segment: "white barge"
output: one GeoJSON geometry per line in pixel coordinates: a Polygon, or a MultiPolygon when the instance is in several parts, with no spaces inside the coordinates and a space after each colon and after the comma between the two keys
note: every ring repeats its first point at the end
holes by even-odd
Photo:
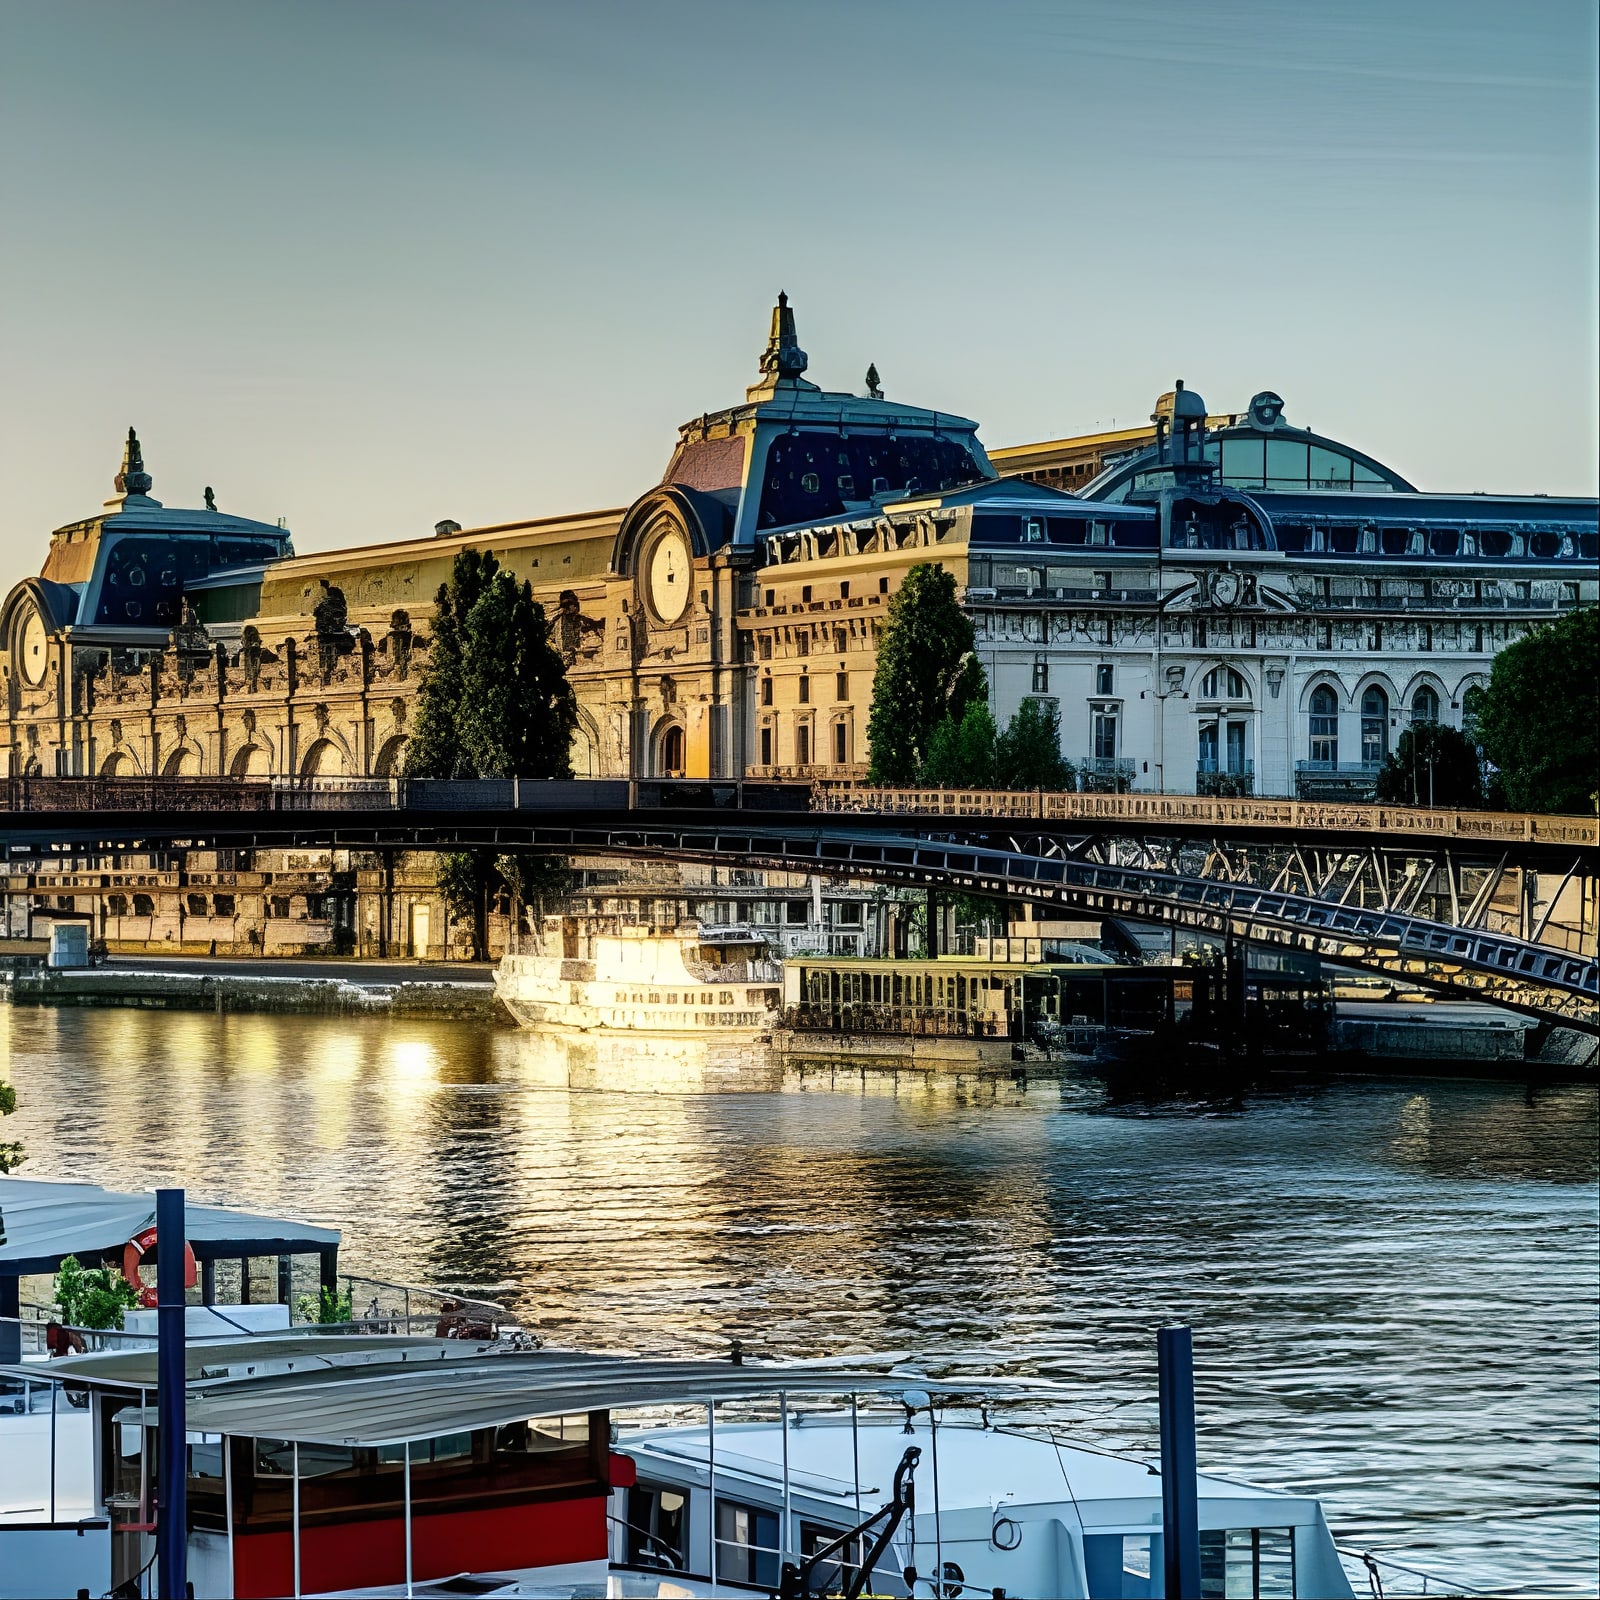
{"type": "Polygon", "coordinates": [[[496,995],[519,1024],[530,1029],[756,1040],[769,1036],[779,1017],[782,994],[781,966],[771,958],[762,936],[745,927],[716,928],[685,924],[667,932],[643,926],[581,933],[570,923],[560,936],[562,953],[506,954],[495,973],[496,995]]]}

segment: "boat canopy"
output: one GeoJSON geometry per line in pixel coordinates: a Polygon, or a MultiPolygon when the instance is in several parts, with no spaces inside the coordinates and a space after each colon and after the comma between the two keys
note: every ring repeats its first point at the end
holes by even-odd
{"type": "MultiPolygon", "coordinates": [[[[973,1394],[973,1386],[822,1363],[768,1366],[719,1360],[662,1359],[558,1350],[507,1350],[456,1341],[384,1336],[310,1335],[304,1337],[211,1342],[188,1351],[187,1426],[193,1432],[361,1448],[398,1444],[542,1417],[796,1395],[900,1394],[912,1389],[954,1394],[973,1394]]],[[[11,1373],[107,1389],[153,1391],[157,1386],[157,1352],[147,1349],[61,1358],[46,1368],[0,1368],[11,1373]]]]}
{"type": "MultiPolygon", "coordinates": [[[[155,1225],[155,1192],[120,1192],[83,1182],[52,1182],[6,1176],[0,1179],[0,1277],[56,1272],[68,1254],[93,1261],[119,1250],[141,1230],[155,1225]]],[[[309,1254],[338,1249],[341,1231],[293,1220],[189,1203],[185,1207],[185,1232],[197,1260],[247,1256],[309,1254]]]]}

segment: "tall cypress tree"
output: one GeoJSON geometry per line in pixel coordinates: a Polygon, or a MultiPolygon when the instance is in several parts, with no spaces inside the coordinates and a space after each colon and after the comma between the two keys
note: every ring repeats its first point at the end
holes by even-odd
{"type": "Polygon", "coordinates": [[[888,607],[884,631],[879,644],[868,725],[870,781],[881,784],[908,784],[918,781],[936,728],[948,716],[959,725],[969,704],[987,696],[986,681],[976,656],[973,626],[957,603],[955,577],[939,564],[920,563],[911,567],[888,607]]]}
{"type": "MultiPolygon", "coordinates": [[[[490,553],[467,550],[457,555],[450,582],[438,590],[432,644],[419,688],[418,713],[405,767],[409,776],[454,779],[571,777],[570,743],[576,724],[576,704],[561,658],[548,641],[545,615],[527,582],[520,584],[490,553]]],[[[508,858],[512,873],[499,868],[493,851],[444,852],[439,859],[439,884],[454,914],[472,919],[474,958],[486,959],[488,903],[496,877],[537,880],[546,867],[541,858],[508,858]]]]}
{"type": "Polygon", "coordinates": [[[500,570],[494,554],[468,549],[457,554],[449,583],[441,585],[436,595],[432,642],[419,685],[416,718],[406,754],[407,775],[450,779],[479,775],[470,770],[461,730],[465,672],[470,630],[468,624],[471,611],[500,570]]]}

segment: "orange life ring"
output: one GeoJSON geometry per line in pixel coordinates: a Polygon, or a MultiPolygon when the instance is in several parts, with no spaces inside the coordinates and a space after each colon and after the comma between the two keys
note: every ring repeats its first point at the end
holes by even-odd
{"type": "MultiPolygon", "coordinates": [[[[143,1256],[156,1245],[157,1233],[156,1227],[148,1227],[137,1234],[126,1245],[123,1252],[122,1271],[124,1278],[137,1293],[139,1306],[146,1308],[156,1308],[159,1302],[157,1288],[143,1283],[139,1275],[139,1267],[143,1256]]],[[[194,1287],[198,1280],[197,1262],[191,1245],[185,1240],[184,1284],[186,1289],[194,1287]]]]}

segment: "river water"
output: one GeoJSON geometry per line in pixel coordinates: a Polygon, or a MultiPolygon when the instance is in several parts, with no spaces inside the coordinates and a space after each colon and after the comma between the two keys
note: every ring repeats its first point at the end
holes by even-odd
{"type": "Polygon", "coordinates": [[[1113,1108],[1087,1083],[930,1083],[908,1076],[766,1074],[766,1092],[727,1092],[728,1076],[680,1050],[601,1061],[513,1031],[470,1023],[0,1007],[0,1059],[21,1100],[3,1135],[26,1141],[28,1174],[134,1187],[181,1182],[195,1199],[287,1212],[345,1228],[344,1265],[377,1276],[491,1291],[514,1303],[554,1341],[711,1354],[737,1335],[757,1356],[909,1351],[935,1373],[961,1369],[1044,1375],[1073,1387],[1052,1420],[1115,1447],[1155,1453],[1154,1327],[1172,1316],[1194,1324],[1203,1465],[1322,1495],[1337,1537],[1476,1585],[1592,1593],[1596,1551],[1596,1089],[1460,1082],[1345,1082],[1209,1108],[1113,1108]]]}

